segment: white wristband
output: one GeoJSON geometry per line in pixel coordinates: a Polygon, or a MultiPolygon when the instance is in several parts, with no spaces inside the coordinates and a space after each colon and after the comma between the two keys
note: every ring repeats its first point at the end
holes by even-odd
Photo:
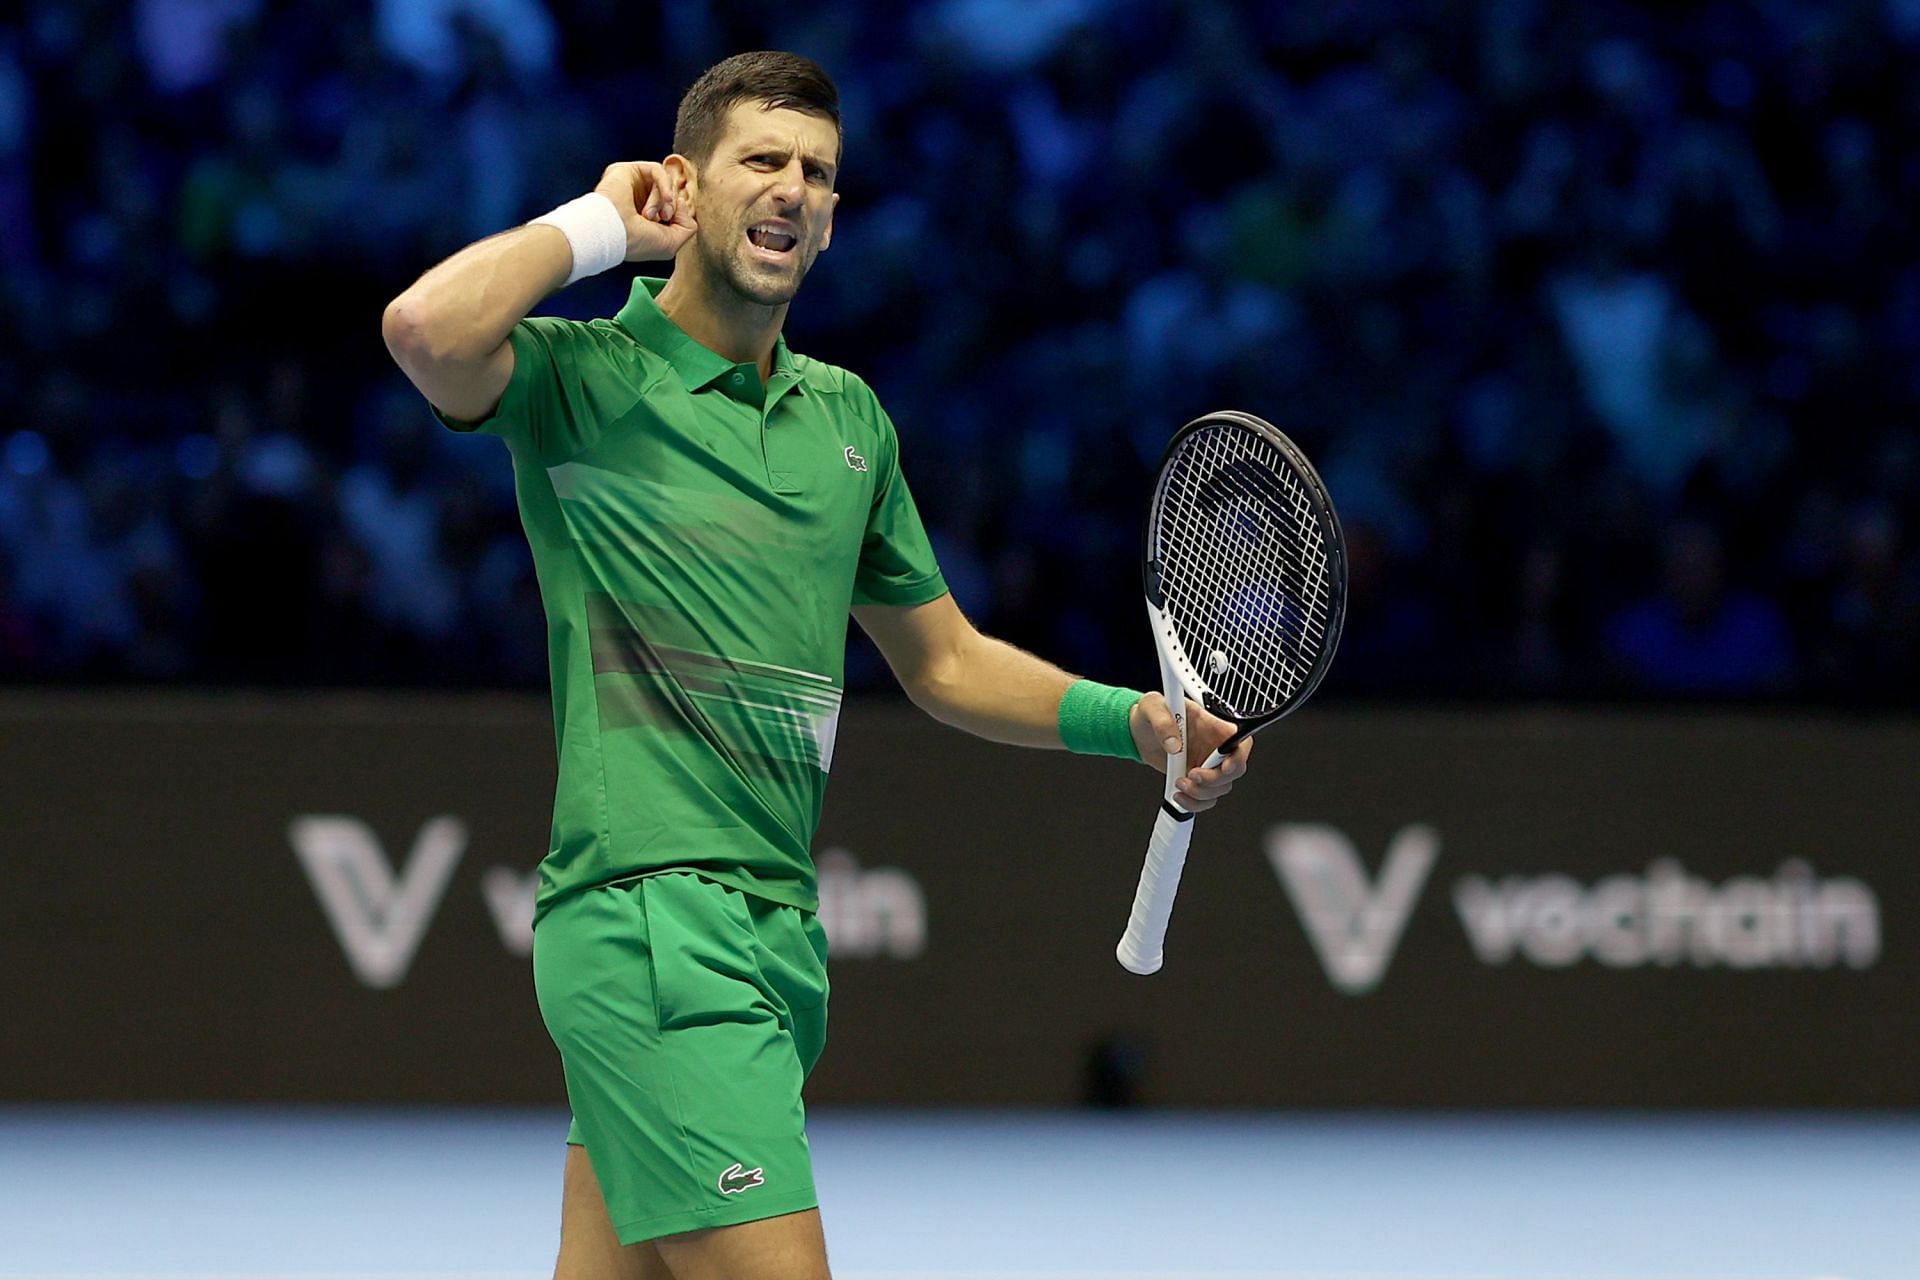
{"type": "Polygon", "coordinates": [[[609,198],[596,191],[576,198],[531,221],[528,225],[542,224],[554,226],[565,235],[572,253],[573,265],[565,284],[570,285],[587,276],[603,272],[624,262],[627,255],[627,233],[623,218],[609,198]]]}

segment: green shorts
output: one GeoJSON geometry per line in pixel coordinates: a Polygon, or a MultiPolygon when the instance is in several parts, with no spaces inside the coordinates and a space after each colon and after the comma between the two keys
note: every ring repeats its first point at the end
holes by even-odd
{"type": "Polygon", "coordinates": [[[534,976],[541,1013],[561,1056],[574,1119],[567,1141],[585,1145],[620,1242],[629,1244],[675,1233],[777,1216],[817,1206],[800,1090],[824,1045],[828,988],[825,933],[813,914],[753,897],[689,873],[671,872],[581,891],[555,902],[535,930],[534,976]]]}

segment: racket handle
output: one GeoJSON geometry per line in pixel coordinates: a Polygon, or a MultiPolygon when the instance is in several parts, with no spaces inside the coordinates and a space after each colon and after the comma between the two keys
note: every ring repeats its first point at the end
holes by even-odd
{"type": "Polygon", "coordinates": [[[1122,967],[1140,976],[1153,973],[1162,967],[1164,939],[1191,839],[1192,821],[1176,819],[1163,804],[1151,836],[1129,921],[1115,952],[1122,967]]]}

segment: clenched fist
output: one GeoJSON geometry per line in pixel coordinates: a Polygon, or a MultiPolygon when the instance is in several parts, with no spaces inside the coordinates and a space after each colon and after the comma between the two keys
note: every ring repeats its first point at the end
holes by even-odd
{"type": "Polygon", "coordinates": [[[642,262],[672,259],[698,228],[684,201],[675,199],[671,177],[663,165],[656,162],[618,162],[607,167],[594,191],[608,198],[621,215],[627,231],[627,262],[642,262]]]}
{"type": "MultiPolygon", "coordinates": [[[[1232,789],[1234,781],[1246,772],[1253,743],[1251,736],[1242,739],[1216,768],[1204,768],[1204,761],[1235,732],[1238,726],[1207,711],[1189,698],[1185,702],[1187,730],[1187,771],[1177,782],[1182,807],[1193,813],[1205,812],[1232,789]]],[[[1143,762],[1164,773],[1170,756],[1180,747],[1180,731],[1162,693],[1152,692],[1141,698],[1130,711],[1129,724],[1143,762]]]]}

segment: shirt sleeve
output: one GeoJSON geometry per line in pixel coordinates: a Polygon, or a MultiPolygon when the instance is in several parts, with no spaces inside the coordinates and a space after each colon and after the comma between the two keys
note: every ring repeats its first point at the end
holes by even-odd
{"type": "Polygon", "coordinates": [[[519,320],[508,335],[514,355],[514,367],[507,386],[491,415],[473,422],[456,419],[434,406],[435,417],[452,431],[488,433],[509,441],[529,443],[543,458],[565,458],[581,451],[598,432],[584,373],[599,349],[588,324],[559,317],[541,316],[519,320]]]}
{"type": "Polygon", "coordinates": [[[906,606],[928,602],[946,594],[948,590],[898,460],[898,436],[890,419],[873,398],[871,408],[879,435],[874,498],[869,514],[853,592],[853,603],[906,606]]]}

